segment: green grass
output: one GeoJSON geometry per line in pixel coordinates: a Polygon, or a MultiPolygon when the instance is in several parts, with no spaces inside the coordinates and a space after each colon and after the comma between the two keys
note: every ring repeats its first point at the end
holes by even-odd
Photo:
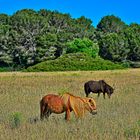
{"type": "MultiPolygon", "coordinates": [[[[0,140],[139,140],[140,124],[139,126],[140,118],[140,69],[129,69],[127,70],[120,70],[98,71],[60,72],[28,73],[17,72],[11,73],[0,73],[0,136],[0,140]],[[68,91],[77,96],[85,97],[83,86],[85,82],[92,79],[95,80],[104,79],[106,82],[115,87],[115,91],[110,100],[107,96],[104,100],[102,94],[98,99],[96,94],[90,94],[90,98],[91,97],[95,98],[97,104],[98,114],[93,116],[91,114],[87,113],[85,117],[80,120],[76,120],[73,113],[71,113],[71,118],[70,122],[66,123],[64,119],[65,114],[52,114],[48,121],[39,121],[39,102],[41,98],[45,95],[49,93],[61,93],[65,91],[68,91]],[[10,121],[11,115],[15,118],[21,122],[19,126],[12,129],[10,121]],[[15,114],[17,112],[20,116],[15,114]],[[33,121],[37,119],[37,122],[33,121]]],[[[14,121],[16,125],[17,121],[14,121]]]]}

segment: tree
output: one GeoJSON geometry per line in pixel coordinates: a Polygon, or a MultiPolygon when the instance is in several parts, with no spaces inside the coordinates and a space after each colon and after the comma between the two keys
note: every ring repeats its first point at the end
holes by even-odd
{"type": "Polygon", "coordinates": [[[55,34],[48,33],[48,34],[40,36],[39,35],[36,39],[37,43],[36,58],[35,58],[37,62],[39,62],[49,59],[54,59],[55,57],[55,53],[57,49],[56,47],[57,43],[57,35],[55,34]]]}
{"type": "Polygon", "coordinates": [[[58,34],[61,32],[63,32],[64,29],[68,27],[68,23],[71,18],[72,17],[68,14],[64,14],[60,13],[57,11],[52,11],[41,9],[43,10],[41,10],[37,13],[40,13],[38,14],[47,19],[49,29],[48,27],[48,31],[53,31],[53,33],[58,34]]]}
{"type": "Polygon", "coordinates": [[[72,41],[67,43],[67,53],[74,53],[81,52],[86,53],[90,56],[94,57],[94,58],[98,56],[99,49],[98,44],[93,42],[89,39],[87,38],[83,38],[85,39],[75,39],[72,41]]]}
{"type": "Polygon", "coordinates": [[[121,20],[120,18],[113,15],[109,16],[104,16],[98,24],[97,27],[98,32],[99,31],[103,31],[101,32],[108,33],[106,32],[110,33],[114,33],[112,32],[118,33],[124,29],[124,27],[125,29],[127,25],[122,21],[121,20]]]}
{"type": "Polygon", "coordinates": [[[129,46],[128,48],[128,43],[127,39],[123,36],[120,35],[116,33],[109,33],[107,34],[106,34],[100,39],[99,44],[100,49],[99,51],[99,55],[105,59],[108,59],[113,61],[117,61],[119,62],[124,61],[128,59],[128,54],[130,51],[129,46]]]}
{"type": "Polygon", "coordinates": [[[27,67],[46,60],[51,59],[55,59],[61,56],[66,53],[73,53],[82,52],[94,57],[98,56],[98,52],[103,58],[108,59],[115,61],[126,61],[124,60],[139,61],[140,59],[140,35],[139,37],[140,29],[140,25],[136,24],[132,24],[128,26],[119,18],[112,15],[103,17],[97,26],[96,30],[93,25],[91,20],[83,16],[76,19],[71,17],[69,14],[61,13],[57,11],[52,11],[43,9],[39,11],[35,11],[31,9],[24,9],[17,12],[11,16],[4,14],[0,14],[0,64],[3,65],[9,66],[13,65],[19,67],[27,67]],[[100,46],[100,51],[98,50],[100,46]]]}
{"type": "Polygon", "coordinates": [[[31,65],[35,63],[36,49],[36,36],[40,35],[46,32],[47,28],[47,23],[46,19],[41,16],[39,16],[37,12],[33,10],[28,9],[24,9],[20,11],[17,11],[11,18],[11,24],[14,30],[16,30],[19,34],[20,35],[18,41],[19,47],[18,45],[17,49],[14,51],[20,55],[15,55],[17,56],[15,59],[18,63],[19,64],[21,65],[22,62],[22,65],[27,66],[31,65]]]}
{"type": "Polygon", "coordinates": [[[80,28],[80,34],[82,35],[82,39],[84,37],[88,37],[89,33],[89,31],[93,30],[91,31],[93,31],[92,34],[95,35],[93,34],[95,29],[94,29],[92,25],[92,21],[89,19],[83,16],[79,17],[81,18],[76,19],[75,24],[76,22],[77,27],[80,28]]]}
{"type": "Polygon", "coordinates": [[[18,41],[17,36],[18,36],[17,32],[13,30],[11,26],[7,25],[0,25],[0,62],[2,67],[2,65],[7,66],[5,65],[10,66],[15,62],[13,62],[14,56],[14,50],[17,45],[17,39],[18,41]]]}
{"type": "Polygon", "coordinates": [[[10,19],[10,17],[8,15],[4,14],[0,14],[0,25],[9,25],[10,19]]]}
{"type": "Polygon", "coordinates": [[[135,61],[140,61],[140,25],[136,24],[131,24],[128,28],[124,30],[124,34],[125,38],[128,40],[128,47],[130,50],[130,52],[128,54],[128,60],[135,61]]]}

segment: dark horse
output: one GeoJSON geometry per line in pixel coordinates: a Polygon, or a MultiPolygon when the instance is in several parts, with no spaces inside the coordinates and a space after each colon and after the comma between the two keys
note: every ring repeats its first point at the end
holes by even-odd
{"type": "Polygon", "coordinates": [[[114,92],[114,89],[103,80],[95,81],[91,81],[93,80],[89,81],[84,84],[84,88],[86,95],[87,98],[88,96],[90,93],[90,92],[94,93],[98,93],[98,98],[100,95],[100,93],[103,93],[103,96],[105,100],[105,94],[106,92],[109,98],[110,98],[112,93],[114,92]]]}

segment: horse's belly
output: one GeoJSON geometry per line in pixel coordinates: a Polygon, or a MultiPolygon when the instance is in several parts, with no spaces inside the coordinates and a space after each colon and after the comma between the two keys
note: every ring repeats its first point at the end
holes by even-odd
{"type": "Polygon", "coordinates": [[[101,90],[99,89],[93,89],[92,87],[91,92],[96,93],[101,93],[101,90]]]}
{"type": "Polygon", "coordinates": [[[62,102],[60,101],[55,101],[55,102],[48,104],[48,106],[51,111],[51,112],[59,114],[64,112],[64,106],[62,102]]]}

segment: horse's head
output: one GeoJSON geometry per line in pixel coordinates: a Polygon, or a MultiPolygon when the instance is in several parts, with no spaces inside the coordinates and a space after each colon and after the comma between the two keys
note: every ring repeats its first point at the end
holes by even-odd
{"type": "Polygon", "coordinates": [[[93,98],[84,98],[85,106],[88,111],[93,115],[97,114],[96,103],[93,98]]]}

